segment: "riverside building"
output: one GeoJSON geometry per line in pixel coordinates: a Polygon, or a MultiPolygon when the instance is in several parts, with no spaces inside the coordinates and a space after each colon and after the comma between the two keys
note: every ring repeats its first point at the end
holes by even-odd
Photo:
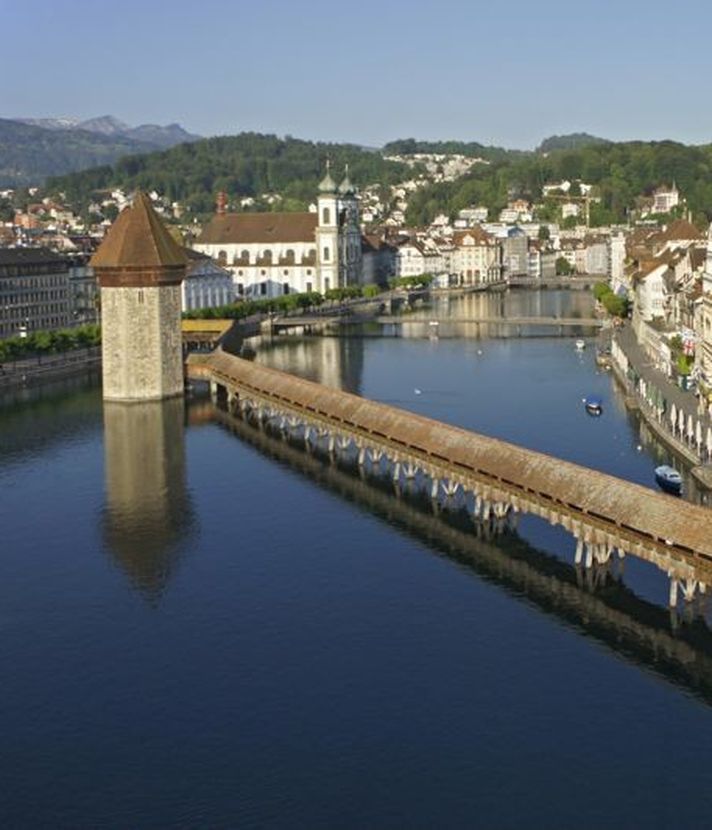
{"type": "Polygon", "coordinates": [[[347,172],[338,187],[328,171],[320,184],[315,211],[299,212],[228,213],[225,194],[219,194],[216,213],[194,245],[195,249],[208,255],[231,272],[237,294],[252,297],[273,297],[288,293],[316,291],[322,293],[330,289],[360,283],[362,279],[362,243],[356,194],[347,172]]]}
{"type": "Polygon", "coordinates": [[[68,262],[60,256],[45,248],[14,248],[0,249],[0,338],[24,336],[33,331],[58,329],[70,325],[72,318],[71,311],[68,262]]]}

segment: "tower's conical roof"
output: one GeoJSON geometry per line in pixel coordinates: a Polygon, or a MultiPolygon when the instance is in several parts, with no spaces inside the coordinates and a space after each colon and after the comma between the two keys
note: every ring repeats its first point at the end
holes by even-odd
{"type": "Polygon", "coordinates": [[[90,265],[95,268],[139,268],[186,265],[187,258],[182,248],[171,235],[155,211],[148,196],[141,191],[137,191],[131,206],[124,209],[110,228],[102,243],[90,261],[90,265]]]}

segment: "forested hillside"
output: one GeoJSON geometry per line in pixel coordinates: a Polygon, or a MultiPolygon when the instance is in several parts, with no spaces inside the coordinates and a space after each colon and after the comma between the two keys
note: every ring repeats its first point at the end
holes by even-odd
{"type": "Polygon", "coordinates": [[[563,150],[578,149],[586,146],[598,144],[606,144],[610,143],[608,140],[585,133],[573,133],[571,134],[551,136],[543,140],[536,151],[542,153],[547,153],[558,150],[563,150]]]}
{"type": "Polygon", "coordinates": [[[279,209],[295,209],[303,207],[315,197],[319,180],[324,176],[326,159],[331,159],[333,177],[338,181],[348,162],[351,181],[360,186],[372,183],[393,184],[413,174],[406,166],[384,160],[380,153],[365,150],[353,145],[320,143],[253,133],[244,133],[236,136],[213,138],[178,146],[166,151],[123,158],[115,164],[53,179],[48,182],[48,189],[65,193],[68,200],[77,207],[85,206],[96,191],[118,186],[129,190],[137,187],[160,192],[172,201],[179,201],[198,214],[212,212],[216,193],[223,189],[231,199],[277,192],[284,198],[278,204],[279,209]]]}
{"type": "Polygon", "coordinates": [[[525,151],[513,150],[507,150],[500,147],[484,145],[473,141],[468,142],[452,140],[444,141],[426,141],[410,138],[406,139],[399,139],[388,143],[381,149],[384,155],[442,154],[457,154],[469,157],[490,160],[501,160],[511,157],[526,155],[525,151]]]}
{"type": "Polygon", "coordinates": [[[408,221],[413,224],[425,224],[440,212],[453,216],[460,209],[475,204],[485,204],[494,216],[511,198],[520,196],[532,201],[540,201],[544,183],[579,180],[594,185],[602,203],[591,205],[591,220],[594,225],[625,221],[629,211],[635,208],[638,197],[651,194],[656,187],[675,181],[695,219],[702,221],[712,218],[712,145],[688,146],[670,141],[656,142],[599,143],[568,150],[553,151],[547,154],[510,155],[487,166],[479,164],[467,175],[453,182],[432,185],[416,192],[409,201],[408,221]]]}

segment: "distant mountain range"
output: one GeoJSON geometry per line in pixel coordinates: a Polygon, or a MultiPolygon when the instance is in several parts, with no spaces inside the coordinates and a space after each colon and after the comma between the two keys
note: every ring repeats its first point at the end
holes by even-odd
{"type": "Polygon", "coordinates": [[[123,156],[166,149],[182,143],[196,141],[202,137],[187,132],[178,124],[163,126],[148,124],[132,127],[112,116],[107,115],[86,120],[70,117],[0,119],[0,186],[19,186],[43,183],[48,176],[59,175],[101,165],[110,165],[123,156]]]}
{"type": "Polygon", "coordinates": [[[46,129],[57,130],[80,130],[111,137],[119,136],[152,145],[156,148],[166,148],[181,143],[198,140],[203,137],[189,133],[176,123],[165,126],[150,124],[144,124],[134,128],[111,115],[105,115],[85,120],[73,117],[43,118],[20,118],[14,119],[18,122],[46,129]]]}

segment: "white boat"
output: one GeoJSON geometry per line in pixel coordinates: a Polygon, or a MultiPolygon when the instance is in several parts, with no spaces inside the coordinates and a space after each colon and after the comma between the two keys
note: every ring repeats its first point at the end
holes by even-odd
{"type": "Polygon", "coordinates": [[[655,468],[655,477],[657,484],[665,491],[677,495],[681,495],[683,483],[681,474],[671,466],[667,465],[662,465],[655,468]]]}
{"type": "Polygon", "coordinates": [[[577,351],[582,351],[585,349],[586,345],[585,341],[582,339],[577,339],[575,342],[575,347],[577,351]]]}

